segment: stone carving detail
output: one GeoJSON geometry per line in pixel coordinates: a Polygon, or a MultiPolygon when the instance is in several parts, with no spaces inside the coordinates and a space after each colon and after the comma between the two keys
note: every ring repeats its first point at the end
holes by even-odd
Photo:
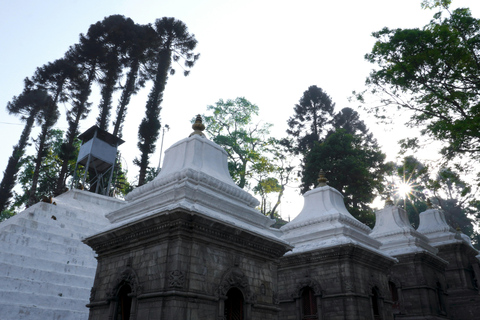
{"type": "Polygon", "coordinates": [[[239,255],[235,255],[234,260],[234,266],[237,267],[240,265],[240,259],[241,259],[239,255]]]}
{"type": "Polygon", "coordinates": [[[263,296],[264,295],[266,294],[266,287],[264,283],[262,283],[260,287],[260,292],[263,296]]]}
{"type": "Polygon", "coordinates": [[[171,271],[169,275],[169,287],[172,288],[182,288],[184,287],[185,277],[183,273],[179,270],[173,270],[175,271],[171,271]]]}
{"type": "Polygon", "coordinates": [[[355,287],[353,282],[349,280],[347,280],[343,283],[345,283],[345,290],[349,292],[354,292],[355,287]]]}
{"type": "Polygon", "coordinates": [[[116,298],[119,289],[122,285],[126,283],[130,285],[132,291],[130,295],[134,296],[138,295],[141,291],[141,287],[138,280],[138,277],[133,269],[127,266],[123,271],[119,273],[110,292],[106,295],[107,300],[112,300],[116,298]]]}
{"type": "Polygon", "coordinates": [[[295,287],[294,292],[291,293],[291,298],[295,299],[299,299],[301,295],[301,290],[306,287],[309,287],[313,289],[315,296],[322,296],[323,293],[320,284],[315,280],[308,277],[297,282],[296,286],[295,287]]]}
{"type": "Polygon", "coordinates": [[[257,299],[256,295],[252,292],[249,285],[247,276],[243,273],[241,269],[237,267],[233,267],[228,270],[224,275],[218,287],[217,292],[219,297],[225,297],[230,289],[234,287],[240,289],[244,295],[245,301],[248,303],[255,303],[257,299]]]}

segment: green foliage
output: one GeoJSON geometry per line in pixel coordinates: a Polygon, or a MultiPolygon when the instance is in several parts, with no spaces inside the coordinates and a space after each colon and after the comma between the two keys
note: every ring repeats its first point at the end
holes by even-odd
{"type": "Polygon", "coordinates": [[[253,124],[252,120],[254,116],[258,115],[258,107],[244,98],[237,98],[234,100],[230,100],[225,101],[221,99],[214,105],[207,106],[207,109],[212,115],[203,116],[205,126],[205,130],[211,137],[213,141],[224,148],[228,155],[228,167],[233,180],[242,188],[248,187],[248,182],[254,173],[251,166],[255,162],[257,165],[258,170],[261,162],[267,159],[262,159],[264,151],[269,143],[268,137],[271,124],[253,124]]]}
{"type": "Polygon", "coordinates": [[[427,199],[426,194],[428,191],[430,168],[411,156],[409,156],[404,158],[401,164],[390,163],[390,182],[387,188],[387,193],[391,196],[394,203],[403,207],[406,211],[411,225],[416,229],[419,225],[419,214],[427,209],[426,201],[427,199]],[[405,190],[409,190],[408,194],[404,194],[405,190]]]}
{"type": "Polygon", "coordinates": [[[451,3],[451,0],[423,0],[421,6],[425,9],[431,9],[436,8],[438,7],[447,9],[451,3]]]}
{"type": "MultiPolygon", "coordinates": [[[[410,116],[408,125],[421,128],[424,136],[440,141],[444,144],[442,153],[447,161],[463,154],[478,159],[480,148],[480,20],[472,17],[469,9],[456,9],[446,18],[442,17],[443,12],[437,13],[429,24],[421,29],[384,29],[372,34],[377,40],[371,52],[365,56],[366,60],[378,66],[376,70],[372,71],[367,79],[367,92],[381,99],[379,105],[366,104],[365,108],[376,115],[381,120],[393,119],[395,108],[410,116]]],[[[424,7],[447,7],[450,1],[424,1],[424,7]]],[[[365,93],[356,96],[365,104],[365,93]]]]}
{"type": "MultiPolygon", "coordinates": [[[[64,144],[63,131],[57,129],[53,129],[47,134],[45,153],[39,168],[37,183],[36,187],[32,189],[34,181],[33,177],[35,172],[36,157],[29,155],[24,158],[21,165],[21,170],[18,177],[18,182],[21,188],[22,192],[16,195],[13,207],[20,208],[28,204],[29,196],[32,196],[35,200],[31,205],[45,197],[49,197],[54,195],[58,177],[63,161],[60,156],[62,147],[64,144]],[[34,190],[34,194],[30,195],[31,190],[34,190]]],[[[73,177],[73,172],[75,167],[76,159],[80,145],[80,141],[76,139],[74,152],[75,158],[68,162],[68,173],[67,178],[73,177]]]]}
{"type": "Polygon", "coordinates": [[[447,167],[441,168],[435,173],[432,168],[422,163],[412,156],[404,158],[402,164],[393,166],[392,177],[397,177],[391,184],[390,189],[390,193],[393,197],[395,202],[404,207],[408,214],[411,223],[413,227],[417,228],[419,224],[419,214],[428,209],[426,204],[427,198],[444,211],[447,223],[454,228],[458,228],[475,241],[478,235],[474,230],[474,218],[478,211],[480,202],[476,199],[476,193],[473,189],[473,186],[461,179],[460,175],[456,170],[447,167]],[[405,184],[409,185],[411,189],[408,194],[400,194],[398,184],[405,184]]]}
{"type": "Polygon", "coordinates": [[[111,183],[111,187],[109,191],[109,195],[116,197],[125,197],[129,192],[133,190],[133,187],[127,178],[127,173],[124,169],[121,162],[119,160],[122,154],[118,153],[114,170],[114,174],[113,174],[111,183]]]}
{"type": "Polygon", "coordinates": [[[126,78],[125,86],[123,85],[122,93],[117,108],[117,115],[115,120],[113,123],[114,127],[113,134],[115,136],[121,137],[122,135],[123,124],[130,99],[132,95],[136,93],[142,87],[144,87],[148,74],[141,66],[145,66],[152,53],[150,47],[155,37],[155,30],[149,25],[139,25],[135,24],[129,31],[129,36],[126,40],[126,55],[123,61],[124,66],[129,68],[126,78]]]}
{"type": "Polygon", "coordinates": [[[178,63],[182,58],[184,61],[184,74],[186,77],[189,73],[188,69],[192,68],[200,55],[192,53],[198,43],[193,34],[189,34],[187,26],[182,21],[171,18],[164,17],[156,20],[155,25],[156,34],[154,44],[156,48],[151,47],[155,54],[147,63],[148,76],[153,80],[153,86],[149,94],[146,104],[146,113],[140,125],[138,136],[139,138],[138,147],[141,152],[140,157],[135,159],[134,164],[140,167],[139,173],[138,186],[145,184],[146,180],[147,169],[149,165],[149,155],[154,152],[160,128],[160,121],[159,117],[161,109],[160,105],[163,99],[163,94],[168,78],[168,74],[172,75],[176,72],[172,65],[172,61],[178,63]]]}
{"type": "Polygon", "coordinates": [[[228,166],[231,177],[240,188],[251,188],[254,193],[260,196],[261,200],[260,211],[264,214],[273,217],[278,217],[277,209],[281,202],[285,187],[291,179],[291,174],[293,167],[284,143],[269,136],[271,124],[254,123],[254,119],[258,114],[259,108],[243,97],[225,101],[221,99],[214,105],[207,106],[210,115],[203,115],[205,130],[212,140],[225,149],[228,155],[228,166]],[[270,199],[272,195],[277,195],[272,206],[270,199]]]}
{"type": "Polygon", "coordinates": [[[152,181],[158,176],[159,172],[156,167],[149,167],[147,171],[145,182],[146,180],[146,184],[147,183],[152,181]]]}
{"type": "Polygon", "coordinates": [[[358,219],[368,225],[373,226],[374,222],[374,214],[369,205],[383,189],[382,180],[387,167],[384,163],[385,155],[381,153],[376,141],[370,133],[356,111],[350,108],[345,108],[334,114],[334,104],[328,95],[321,89],[311,85],[294,108],[295,115],[288,120],[289,129],[287,133],[292,137],[293,142],[287,142],[286,146],[291,146],[291,152],[302,155],[301,192],[304,193],[316,186],[319,171],[324,170],[327,174],[331,186],[342,193],[348,210],[358,219]]]}
{"type": "Polygon", "coordinates": [[[287,132],[293,140],[292,147],[296,154],[305,152],[313,147],[315,142],[319,141],[322,136],[322,134],[327,132],[326,128],[331,122],[335,105],[327,94],[320,88],[316,86],[310,86],[303,94],[298,104],[295,105],[294,110],[294,115],[287,121],[289,128],[287,132]]]}
{"type": "Polygon", "coordinates": [[[8,219],[9,218],[15,215],[17,213],[13,210],[9,209],[4,209],[6,210],[1,211],[0,216],[0,222],[1,222],[8,219]]]}
{"type": "Polygon", "coordinates": [[[270,138],[262,156],[257,162],[253,163],[252,168],[255,174],[252,178],[258,182],[253,189],[254,193],[260,196],[261,200],[259,209],[264,215],[268,215],[273,219],[280,219],[277,210],[281,203],[282,198],[284,194],[285,188],[292,179],[294,167],[292,164],[293,158],[288,156],[289,152],[288,148],[284,141],[280,141],[274,138],[270,138]]]}
{"type": "Polygon", "coordinates": [[[302,173],[302,193],[311,189],[316,183],[320,169],[325,171],[329,181],[329,185],[341,192],[344,196],[344,200],[347,208],[351,214],[361,221],[369,225],[373,223],[373,213],[369,205],[375,199],[376,195],[382,193],[383,189],[382,179],[386,169],[384,162],[385,155],[379,151],[378,147],[366,145],[363,139],[360,135],[356,135],[348,134],[345,129],[339,129],[332,133],[322,142],[318,142],[314,146],[306,155],[304,162],[302,173]]]}
{"type": "Polygon", "coordinates": [[[3,176],[0,186],[0,212],[6,209],[12,196],[12,190],[16,182],[18,172],[20,168],[20,162],[24,154],[34,122],[39,120],[39,115],[42,109],[51,104],[51,98],[45,90],[34,88],[33,82],[30,79],[26,78],[24,91],[18,97],[14,97],[11,102],[8,103],[7,110],[12,114],[21,115],[22,118],[26,123],[18,142],[14,147],[3,176]]]}
{"type": "Polygon", "coordinates": [[[126,53],[132,44],[129,40],[132,35],[132,30],[135,26],[134,21],[121,15],[112,15],[100,21],[90,27],[87,34],[90,38],[99,40],[103,48],[102,53],[99,59],[100,70],[103,75],[98,79],[101,87],[101,100],[99,106],[100,113],[97,119],[97,126],[101,129],[106,131],[108,128],[108,121],[111,113],[113,92],[117,89],[116,85],[122,73],[122,69],[126,53]]]}
{"type": "Polygon", "coordinates": [[[463,180],[458,172],[454,169],[448,167],[444,167],[439,170],[434,178],[429,181],[429,186],[432,191],[435,201],[445,212],[447,222],[454,228],[460,228],[462,232],[474,239],[473,217],[478,214],[477,197],[478,196],[474,190],[472,185],[463,180]]]}

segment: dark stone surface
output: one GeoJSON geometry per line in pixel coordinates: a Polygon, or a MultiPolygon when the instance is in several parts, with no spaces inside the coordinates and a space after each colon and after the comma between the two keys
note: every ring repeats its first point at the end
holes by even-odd
{"type": "Polygon", "coordinates": [[[480,268],[473,249],[464,243],[440,247],[438,255],[420,253],[397,256],[398,263],[374,251],[351,244],[283,256],[290,249],[288,245],[193,212],[181,210],[160,213],[91,237],[84,241],[98,253],[98,265],[91,295],[89,319],[114,319],[118,290],[123,283],[128,283],[132,290],[131,320],[170,319],[223,319],[224,300],[229,289],[235,287],[242,292],[244,299],[244,319],[302,320],[301,292],[306,286],[313,289],[319,320],[406,319],[456,319],[469,320],[478,319],[480,304],[479,293],[475,283],[479,276],[480,268]],[[379,317],[374,317],[373,309],[374,289],[377,296],[379,317]],[[395,285],[399,301],[393,301],[389,282],[395,285]]]}

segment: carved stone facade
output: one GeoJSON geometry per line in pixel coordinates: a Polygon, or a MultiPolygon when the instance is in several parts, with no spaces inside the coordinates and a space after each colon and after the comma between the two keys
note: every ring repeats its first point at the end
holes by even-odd
{"type": "Polygon", "coordinates": [[[92,296],[89,306],[91,310],[89,319],[108,319],[115,313],[116,303],[115,296],[121,283],[126,282],[132,287],[133,307],[136,319],[223,319],[224,314],[223,303],[230,288],[237,288],[244,294],[246,319],[277,319],[279,308],[275,303],[274,292],[278,290],[276,285],[278,260],[290,247],[280,242],[275,243],[266,239],[208,219],[183,210],[176,210],[164,215],[156,216],[116,230],[110,233],[104,233],[88,239],[86,243],[98,252],[98,267],[92,296]]]}
{"type": "Polygon", "coordinates": [[[448,313],[452,319],[474,319],[480,317],[480,292],[479,288],[480,272],[480,265],[478,259],[474,256],[479,253],[463,241],[458,243],[439,246],[438,256],[448,262],[445,269],[445,274],[447,287],[444,286],[444,292],[449,295],[446,300],[448,313]]]}
{"type": "Polygon", "coordinates": [[[304,207],[298,216],[279,230],[269,227],[275,222],[255,211],[257,200],[234,185],[228,173],[226,152],[197,133],[167,149],[163,170],[154,181],[137,189],[127,198],[126,205],[106,215],[111,224],[100,232],[83,240],[98,254],[98,264],[89,304],[91,320],[117,319],[140,320],[166,319],[263,320],[350,320],[437,319],[468,320],[479,319],[478,282],[480,269],[478,252],[442,223],[442,214],[435,211],[427,212],[427,221],[416,231],[410,225],[404,211],[394,206],[388,206],[377,214],[377,224],[373,231],[351,216],[345,208],[342,195],[323,181],[317,188],[306,193],[304,207]],[[432,218],[441,222],[435,227],[432,218]]]}
{"type": "Polygon", "coordinates": [[[284,257],[280,261],[278,282],[281,312],[278,318],[284,320],[303,319],[301,295],[302,290],[307,287],[313,289],[316,299],[318,315],[317,319],[373,319],[371,291],[376,287],[379,292],[381,320],[393,319],[391,304],[388,289],[388,270],[394,264],[393,260],[384,257],[376,253],[354,245],[344,245],[339,247],[318,250],[284,257]]]}
{"type": "Polygon", "coordinates": [[[399,300],[394,308],[394,313],[397,318],[406,319],[421,319],[422,316],[428,315],[428,319],[446,319],[447,313],[447,284],[445,278],[445,268],[447,262],[436,256],[429,253],[421,252],[395,256],[399,261],[390,268],[389,277],[390,282],[394,283],[399,295],[399,300]]]}

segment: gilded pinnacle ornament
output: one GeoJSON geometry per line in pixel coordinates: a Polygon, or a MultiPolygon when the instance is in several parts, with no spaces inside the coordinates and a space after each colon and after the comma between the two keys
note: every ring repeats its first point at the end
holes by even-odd
{"type": "Polygon", "coordinates": [[[434,208],[433,207],[433,205],[431,201],[429,200],[431,199],[427,199],[427,207],[430,209],[434,208]]]}
{"type": "Polygon", "coordinates": [[[395,205],[394,204],[393,200],[390,198],[390,195],[388,195],[386,201],[385,200],[385,205],[386,207],[391,206],[395,205]]]}
{"type": "Polygon", "coordinates": [[[202,122],[202,118],[200,114],[198,114],[194,123],[191,127],[195,130],[188,136],[190,137],[194,135],[199,135],[203,137],[205,137],[205,136],[202,131],[206,128],[205,127],[202,122]]]}
{"type": "Polygon", "coordinates": [[[328,181],[325,176],[325,172],[321,169],[319,173],[319,178],[317,180],[318,182],[317,187],[320,187],[327,186],[327,183],[328,181]]]}

